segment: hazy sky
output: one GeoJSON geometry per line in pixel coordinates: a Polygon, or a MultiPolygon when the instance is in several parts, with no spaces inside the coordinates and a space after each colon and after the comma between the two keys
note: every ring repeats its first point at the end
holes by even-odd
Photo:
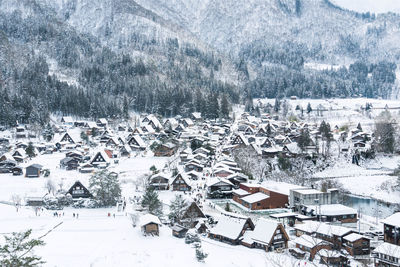
{"type": "Polygon", "coordinates": [[[394,12],[400,13],[400,0],[332,0],[332,1],[340,6],[344,7],[344,8],[360,12],[368,12],[366,11],[377,13],[382,13],[391,11],[394,12]]]}

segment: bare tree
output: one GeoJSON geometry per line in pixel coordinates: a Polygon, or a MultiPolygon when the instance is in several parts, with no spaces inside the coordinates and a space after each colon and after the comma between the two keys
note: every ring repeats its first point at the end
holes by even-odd
{"type": "Polygon", "coordinates": [[[13,194],[11,198],[12,202],[13,203],[15,207],[17,212],[19,211],[19,206],[20,208],[22,200],[21,196],[17,194],[13,194]]]}
{"type": "Polygon", "coordinates": [[[53,193],[56,191],[56,187],[54,183],[51,179],[48,179],[45,184],[45,188],[47,189],[48,194],[52,194],[53,193]]]}

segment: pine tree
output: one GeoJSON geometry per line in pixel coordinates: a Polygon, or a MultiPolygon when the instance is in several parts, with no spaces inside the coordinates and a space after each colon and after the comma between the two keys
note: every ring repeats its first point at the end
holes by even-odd
{"type": "Polygon", "coordinates": [[[89,182],[90,192],[92,193],[93,197],[97,202],[98,206],[103,207],[112,206],[116,205],[117,201],[121,198],[121,190],[119,181],[117,175],[106,170],[102,170],[95,173],[90,177],[89,182]]]}
{"type": "Polygon", "coordinates": [[[226,94],[224,94],[222,95],[221,106],[221,114],[223,118],[229,118],[229,104],[226,94]]]}
{"type": "Polygon", "coordinates": [[[312,141],[310,136],[308,130],[303,129],[302,131],[301,129],[300,135],[297,142],[298,147],[303,151],[304,151],[306,146],[310,145],[312,141]]]}
{"type": "Polygon", "coordinates": [[[181,221],[188,206],[188,203],[183,199],[182,195],[176,195],[174,199],[171,201],[170,206],[170,212],[168,216],[170,220],[177,223],[181,223],[181,221]]]}
{"type": "Polygon", "coordinates": [[[145,194],[143,195],[142,202],[142,207],[146,209],[148,213],[158,216],[160,216],[162,213],[162,204],[158,197],[158,195],[156,191],[150,187],[147,187],[146,190],[145,194]]]}
{"type": "Polygon", "coordinates": [[[208,255],[208,254],[203,251],[201,247],[201,245],[199,242],[197,246],[196,247],[196,251],[195,249],[196,255],[196,257],[199,262],[204,262],[208,255]]]}
{"type": "Polygon", "coordinates": [[[26,154],[31,158],[36,156],[32,142],[29,142],[29,143],[25,150],[26,154]]]}
{"type": "Polygon", "coordinates": [[[127,95],[124,95],[123,104],[123,115],[124,119],[129,119],[129,107],[128,100],[126,96],[127,95]]]}
{"type": "Polygon", "coordinates": [[[307,112],[309,115],[312,111],[312,108],[310,103],[308,103],[307,106],[307,112]]]}
{"type": "Polygon", "coordinates": [[[280,108],[280,100],[277,98],[275,98],[274,110],[277,114],[279,112],[280,108]]]}
{"type": "Polygon", "coordinates": [[[88,135],[84,132],[86,131],[82,131],[80,134],[81,139],[86,143],[84,144],[88,144],[89,140],[88,135]]]}
{"type": "Polygon", "coordinates": [[[40,257],[33,255],[33,249],[41,246],[45,245],[44,241],[37,239],[31,239],[30,236],[32,232],[31,229],[26,231],[18,233],[15,232],[10,235],[12,236],[4,236],[5,240],[4,245],[0,246],[0,266],[10,267],[15,266],[25,266],[30,267],[37,266],[41,266],[45,263],[40,257]]]}
{"type": "Polygon", "coordinates": [[[43,131],[42,135],[44,139],[48,142],[50,142],[52,139],[54,135],[54,133],[53,129],[49,123],[48,123],[46,127],[43,131]]]}
{"type": "Polygon", "coordinates": [[[225,206],[225,211],[230,212],[231,212],[231,210],[229,202],[227,202],[225,206]]]}

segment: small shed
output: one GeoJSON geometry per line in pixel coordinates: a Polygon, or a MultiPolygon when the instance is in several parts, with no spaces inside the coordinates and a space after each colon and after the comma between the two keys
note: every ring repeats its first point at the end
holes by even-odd
{"type": "Polygon", "coordinates": [[[43,166],[39,164],[33,164],[27,167],[26,168],[26,172],[25,177],[33,178],[35,177],[39,177],[43,166]]]}
{"type": "Polygon", "coordinates": [[[188,229],[180,225],[175,225],[171,228],[172,230],[172,235],[176,237],[181,238],[185,237],[186,233],[187,233],[188,229]]]}
{"type": "Polygon", "coordinates": [[[140,217],[140,222],[139,224],[141,228],[144,235],[159,235],[159,228],[161,225],[161,223],[158,217],[154,215],[150,214],[147,214],[140,217]]]}

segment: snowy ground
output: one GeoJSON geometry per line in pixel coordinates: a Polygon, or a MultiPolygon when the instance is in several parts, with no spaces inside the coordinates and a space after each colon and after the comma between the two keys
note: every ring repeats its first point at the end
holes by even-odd
{"type": "MultiPolygon", "coordinates": [[[[26,167],[34,163],[42,164],[44,169],[50,169],[50,176],[46,178],[42,176],[38,178],[27,178],[23,176],[14,176],[11,174],[0,174],[0,179],[1,183],[0,190],[0,201],[10,201],[12,196],[16,194],[23,198],[28,197],[32,197],[43,196],[47,193],[45,184],[49,179],[56,185],[57,189],[61,187],[66,191],[77,180],[81,181],[84,185],[88,185],[91,174],[83,174],[77,171],[68,171],[59,168],[59,161],[65,157],[65,153],[53,153],[55,154],[40,155],[25,163],[21,164],[22,167],[26,167]]],[[[137,180],[142,175],[149,172],[150,167],[154,165],[159,170],[163,169],[167,160],[166,158],[158,158],[147,156],[149,157],[143,157],[121,158],[119,164],[112,165],[109,170],[119,173],[120,180],[124,182],[122,186],[124,195],[130,195],[134,189],[133,182],[137,180]]]]}
{"type": "Polygon", "coordinates": [[[286,254],[268,253],[261,250],[251,249],[241,246],[232,246],[203,237],[202,242],[203,250],[209,254],[205,264],[197,262],[194,248],[184,243],[184,240],[173,237],[170,229],[166,226],[160,227],[160,237],[144,237],[138,227],[133,227],[128,216],[107,217],[107,212],[114,212],[114,209],[64,209],[64,216],[58,217],[53,217],[52,212],[45,212],[36,217],[33,210],[24,208],[17,213],[14,207],[0,204],[0,213],[4,215],[0,219],[2,234],[25,229],[33,228],[33,235],[37,237],[42,236],[55,226],[60,225],[43,238],[47,245],[35,251],[46,261],[46,266],[189,266],[297,266],[298,261],[286,254]],[[79,219],[73,218],[72,212],[79,213],[79,219]]]}
{"type": "MultiPolygon", "coordinates": [[[[365,131],[372,130],[374,125],[374,118],[384,111],[387,104],[388,110],[394,116],[398,116],[400,109],[400,102],[397,100],[387,100],[364,98],[349,98],[345,99],[295,99],[297,100],[286,99],[290,107],[288,115],[292,113],[297,116],[300,116],[301,112],[295,110],[296,106],[298,105],[304,109],[304,120],[315,123],[319,123],[323,120],[330,123],[331,127],[338,125],[340,127],[346,125],[350,128],[356,127],[359,122],[364,126],[363,130],[365,131]],[[361,110],[361,107],[365,107],[365,103],[371,103],[373,108],[369,114],[368,114],[361,110]],[[327,110],[322,112],[322,115],[317,113],[317,109],[318,105],[321,105],[327,110]],[[309,102],[313,110],[310,114],[307,114],[307,106],[309,102]]],[[[273,107],[276,99],[255,99],[253,103],[257,104],[259,100],[262,104],[270,103],[273,107]]]]}

